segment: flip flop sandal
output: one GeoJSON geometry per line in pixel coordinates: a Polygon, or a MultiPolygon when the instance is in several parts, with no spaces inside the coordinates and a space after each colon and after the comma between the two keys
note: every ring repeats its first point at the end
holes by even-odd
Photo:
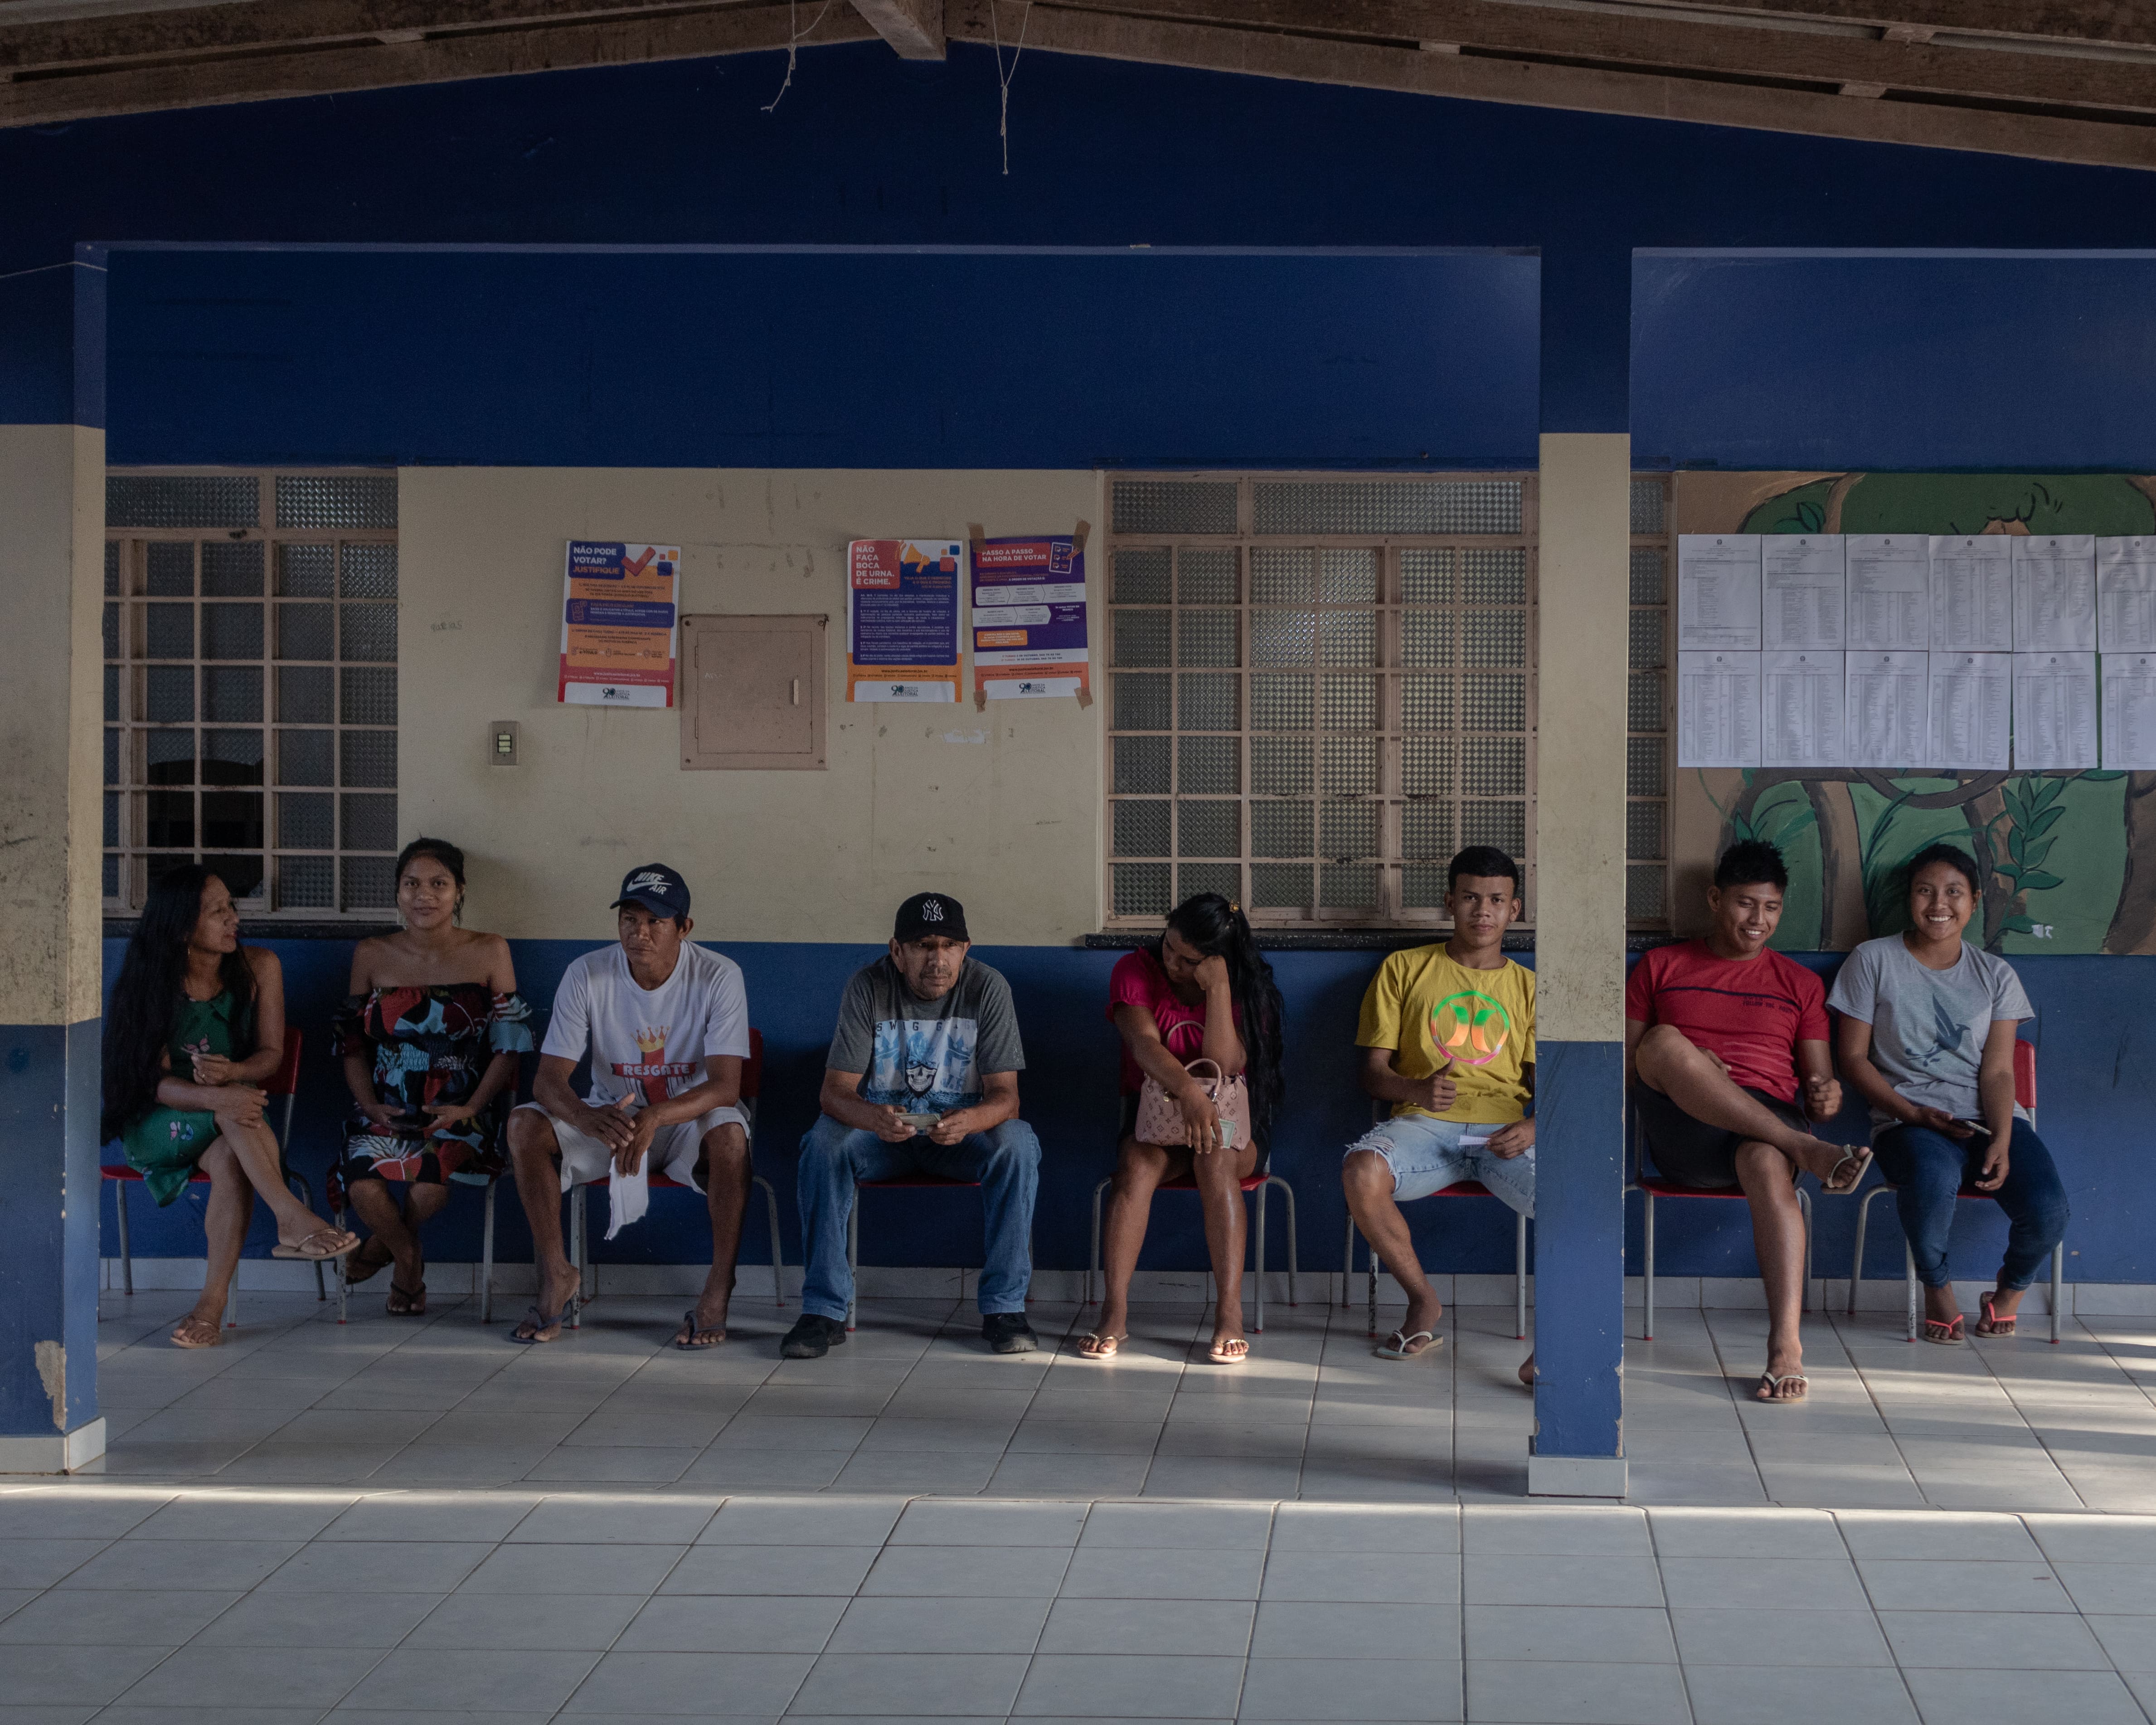
{"type": "Polygon", "coordinates": [[[1127,1335],[1107,1336],[1096,1332],[1088,1332],[1080,1338],[1076,1352],[1081,1358],[1104,1361],[1115,1358],[1119,1351],[1120,1343],[1127,1338],[1127,1335]]]}
{"type": "Polygon", "coordinates": [[[397,1285],[393,1279],[385,1304],[386,1315],[394,1317],[417,1317],[425,1316],[427,1308],[427,1290],[424,1282],[414,1291],[408,1291],[397,1285]]]}
{"type": "Polygon", "coordinates": [[[2002,1318],[1996,1316],[1994,1308],[1995,1295],[1990,1291],[1980,1296],[1981,1318],[1975,1332],[1979,1336],[1996,1337],[2012,1337],[2017,1333],[2018,1314],[2002,1318]]]}
{"type": "Polygon", "coordinates": [[[223,1337],[221,1327],[210,1322],[190,1318],[182,1321],[170,1337],[172,1345],[187,1350],[222,1346],[223,1337]],[[208,1339],[182,1339],[191,1332],[198,1336],[206,1332],[208,1339]]]}
{"type": "Polygon", "coordinates": [[[692,1307],[685,1312],[682,1327],[687,1332],[686,1340],[678,1332],[671,1345],[682,1351],[703,1351],[721,1344],[726,1338],[724,1326],[705,1326],[699,1322],[696,1307],[692,1307]],[[698,1335],[711,1334],[711,1340],[697,1340],[698,1335]]]}
{"type": "Polygon", "coordinates": [[[374,1249],[381,1244],[377,1237],[371,1237],[362,1243],[346,1259],[343,1266],[343,1280],[347,1286],[357,1286],[394,1263],[393,1255],[385,1250],[378,1258],[373,1255],[374,1249]]]}
{"type": "Polygon", "coordinates": [[[1822,1190],[1830,1195],[1844,1195],[1852,1192],[1862,1183],[1873,1155],[1867,1150],[1851,1150],[1838,1162],[1828,1177],[1821,1182],[1822,1190]],[[1843,1172],[1853,1163],[1856,1165],[1856,1172],[1854,1177],[1845,1181],[1842,1178],[1843,1172]]]}
{"type": "Polygon", "coordinates": [[[1240,1365],[1245,1363],[1250,1356],[1248,1339],[1239,1337],[1213,1344],[1207,1351],[1207,1358],[1212,1363],[1224,1366],[1240,1365]],[[1229,1351],[1240,1348],[1240,1352],[1229,1351]]]}
{"type": "Polygon", "coordinates": [[[1435,1332],[1425,1330],[1409,1334],[1397,1329],[1388,1339],[1387,1343],[1373,1350],[1377,1357],[1397,1360],[1418,1358],[1435,1352],[1444,1345],[1444,1338],[1435,1332]],[[1416,1348],[1416,1343],[1426,1343],[1424,1347],[1416,1348]]]}
{"type": "Polygon", "coordinates": [[[1950,1346],[1963,1345],[1965,1340],[1964,1331],[1964,1316],[1958,1313],[1949,1322],[1925,1319],[1922,1329],[1922,1339],[1928,1343],[1950,1346]]]}
{"type": "Polygon", "coordinates": [[[527,1317],[508,1332],[507,1340],[518,1345],[551,1345],[560,1339],[559,1327],[575,1304],[573,1300],[565,1302],[562,1309],[552,1314],[545,1313],[535,1304],[527,1308],[527,1317]],[[534,1333],[528,1336],[517,1334],[524,1321],[532,1323],[534,1333]],[[558,1332],[553,1337],[545,1336],[542,1332],[549,1329],[556,1329],[558,1332]]]}
{"type": "Polygon", "coordinates": [[[273,1247],[271,1255],[277,1259],[322,1261],[347,1256],[357,1250],[361,1242],[355,1238],[343,1245],[323,1245],[346,1238],[334,1228],[324,1227],[313,1232],[295,1245],[288,1245],[280,1241],[273,1247]]]}
{"type": "Polygon", "coordinates": [[[1754,1396],[1755,1401],[1766,1404],[1789,1404],[1805,1399],[1804,1395],[1785,1397],[1780,1394],[1783,1385],[1793,1384],[1803,1386],[1808,1391],[1808,1378],[1801,1372],[1778,1376],[1763,1371],[1759,1377],[1759,1387],[1768,1391],[1765,1397],[1754,1396]]]}

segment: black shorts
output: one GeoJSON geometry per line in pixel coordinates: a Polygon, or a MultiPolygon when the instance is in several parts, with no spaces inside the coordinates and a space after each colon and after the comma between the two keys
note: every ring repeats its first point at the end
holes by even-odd
{"type": "MultiPolygon", "coordinates": [[[[1703,1123],[1692,1117],[1666,1096],[1643,1084],[1635,1084],[1631,1091],[1646,1153],[1662,1178],[1681,1184],[1705,1188],[1732,1188],[1738,1184],[1734,1158],[1738,1145],[1746,1141],[1742,1134],[1703,1123]]],[[[1796,1130],[1810,1133],[1811,1127],[1799,1106],[1747,1086],[1744,1091],[1796,1130]]]]}

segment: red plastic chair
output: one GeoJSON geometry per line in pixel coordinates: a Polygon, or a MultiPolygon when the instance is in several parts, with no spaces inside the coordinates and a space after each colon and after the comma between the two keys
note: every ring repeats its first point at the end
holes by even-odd
{"type": "MultiPolygon", "coordinates": [[[[1646,1171],[1641,1156],[1643,1140],[1635,1111],[1630,1107],[1634,1174],[1624,1190],[1640,1190],[1644,1196],[1643,1282],[1643,1340],[1654,1338],[1655,1298],[1656,1212],[1657,1199],[1709,1199],[1746,1201],[1742,1187],[1705,1188],[1683,1184],[1646,1171]]],[[[1804,1225],[1804,1274],[1801,1310],[1811,1311],[1814,1217],[1810,1194],[1800,1183],[1795,1189],[1804,1225]]]]}
{"type": "MultiPolygon", "coordinates": [[[[315,1205],[311,1182],[290,1167],[287,1158],[303,1040],[301,1031],[288,1024],[285,1028],[282,1060],[278,1069],[261,1086],[267,1096],[284,1099],[280,1121],[273,1129],[278,1142],[280,1171],[289,1186],[295,1185],[311,1209],[315,1205]]],[[[134,1295],[127,1198],[129,1185],[143,1182],[141,1172],[126,1163],[100,1165],[101,1179],[116,1183],[116,1209],[126,1296],[134,1295]]],[[[224,1317],[227,1327],[238,1327],[238,1276],[236,1271],[228,1294],[224,1317]]],[[[327,1298],[321,1261],[314,1263],[318,1301],[327,1298]]],[[[210,1184],[210,1177],[198,1168],[189,1177],[188,1184],[210,1184]]]]}
{"type": "MultiPolygon", "coordinates": [[[[580,1329],[580,1308],[597,1296],[582,1292],[589,1271],[588,1206],[581,1194],[588,1189],[610,1189],[610,1175],[593,1180],[575,1182],[569,1191],[571,1258],[578,1273],[578,1295],[566,1315],[567,1328],[580,1329]]],[[[760,1096],[764,1042],[760,1030],[751,1029],[751,1052],[742,1070],[741,1107],[748,1121],[752,1147],[760,1096]]],[[[782,1310],[785,1307],[779,1219],[775,1189],[768,1180],[752,1173],[752,1185],[762,1188],[767,1202],[775,1305],[782,1310]]],[[[482,1322],[490,1318],[494,1183],[488,1185],[485,1235],[485,1283],[482,1302],[482,1322]]],[[[648,1177],[649,1189],[693,1190],[692,1187],[660,1173],[648,1177]]]]}
{"type": "MultiPolygon", "coordinates": [[[[2017,1039],[2013,1050],[2015,1101],[2027,1112],[2033,1127],[2036,1109],[2036,1050],[2034,1044],[2017,1039]]],[[[1874,1199],[1901,1189],[1883,1180],[1865,1194],[1860,1204],[1850,1288],[1848,1315],[1856,1316],[1870,1205],[1874,1199]]],[[[2063,1301],[2063,1240],[2053,1249],[2051,1299],[2051,1342],[2056,1345],[2061,1341],[2061,1309],[2063,1301]]],[[[1905,1238],[1905,1273],[1907,1290],[1907,1341],[1913,1343],[1917,1337],[1920,1300],[1913,1253],[1905,1238]]],[[[1956,1194],[1959,1199],[1992,1199],[1995,1195],[1964,1184],[1956,1194]]]]}
{"type": "MultiPolygon", "coordinates": [[[[1253,1333],[1264,1332],[1265,1249],[1269,1189],[1278,1188],[1285,1200],[1290,1299],[1291,1308],[1299,1305],[1296,1202],[1292,1189],[1282,1177],[1265,1172],[1240,1178],[1239,1186],[1242,1194],[1259,1193],[1254,1215],[1254,1299],[1253,1333]]],[[[1101,1276],[1104,1196],[1112,1183],[1112,1177],[1100,1182],[1094,1190],[1091,1256],[1086,1279],[1085,1304],[1094,1304],[1095,1276],[1101,1276]]],[[[1194,1192],[1199,1189],[1194,1174],[1163,1181],[1155,1192],[1194,1192]]]]}

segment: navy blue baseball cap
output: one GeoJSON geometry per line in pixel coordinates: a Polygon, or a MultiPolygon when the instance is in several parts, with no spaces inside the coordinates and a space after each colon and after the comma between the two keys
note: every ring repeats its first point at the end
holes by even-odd
{"type": "Polygon", "coordinates": [[[690,897],[685,880],[678,872],[665,865],[653,864],[634,868],[624,877],[618,900],[608,908],[618,908],[633,902],[656,916],[681,918],[690,914],[690,897]]]}

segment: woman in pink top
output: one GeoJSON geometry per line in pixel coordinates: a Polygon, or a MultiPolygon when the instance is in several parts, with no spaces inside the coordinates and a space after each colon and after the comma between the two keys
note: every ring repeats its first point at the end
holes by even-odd
{"type": "Polygon", "coordinates": [[[1159,944],[1125,955],[1112,972],[1108,1014],[1122,1037],[1123,1128],[1104,1230],[1106,1286],[1099,1328],[1080,1340],[1080,1355],[1101,1361],[1112,1358],[1127,1336],[1129,1285],[1147,1226],[1153,1192],[1163,1181],[1195,1176],[1216,1288],[1214,1333],[1208,1357],[1217,1364],[1237,1363],[1247,1357],[1240,1296],[1247,1214],[1239,1183],[1260,1168],[1272,1117],[1281,1096],[1281,995],[1240,906],[1219,894],[1194,896],[1171,912],[1159,944]],[[1220,1149],[1215,1104],[1184,1067],[1202,1056],[1216,1063],[1224,1076],[1243,1076],[1250,1094],[1252,1131],[1248,1142],[1220,1149]],[[1147,1076],[1160,1083],[1180,1110],[1182,1133],[1173,1143],[1142,1142],[1134,1133],[1139,1092],[1147,1076]]]}

